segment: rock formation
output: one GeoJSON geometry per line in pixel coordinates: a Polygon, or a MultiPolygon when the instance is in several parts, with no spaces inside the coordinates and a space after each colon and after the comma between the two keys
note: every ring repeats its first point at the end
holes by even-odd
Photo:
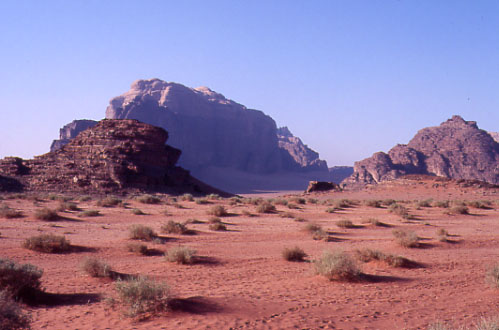
{"type": "Polygon", "coordinates": [[[27,160],[11,157],[0,160],[0,187],[4,188],[20,186],[27,191],[54,191],[100,193],[134,191],[181,192],[185,191],[202,193],[216,190],[191,177],[188,171],[175,165],[182,151],[164,144],[169,135],[165,130],[134,120],[103,120],[93,127],[83,131],[63,147],[55,151],[27,160]]]}
{"type": "Polygon", "coordinates": [[[427,174],[456,179],[479,180],[494,184],[499,184],[499,144],[485,131],[478,129],[476,122],[463,120],[460,116],[454,116],[439,126],[426,128],[419,131],[407,145],[398,145],[391,149],[388,154],[381,152],[376,153],[371,157],[355,163],[354,173],[342,182],[348,186],[371,184],[394,179],[407,174],[427,174]]]}
{"type": "Polygon", "coordinates": [[[166,82],[158,79],[140,80],[133,83],[129,91],[111,100],[106,112],[106,118],[125,119],[135,119],[166,129],[170,134],[169,144],[184,151],[179,163],[195,173],[208,167],[229,168],[245,172],[262,174],[285,170],[326,170],[325,162],[318,159],[318,155],[300,142],[298,146],[292,136],[279,136],[274,120],[260,111],[249,109],[205,87],[193,89],[179,84],[166,82]]]}
{"type": "Polygon", "coordinates": [[[319,159],[319,154],[311,149],[302,142],[300,138],[294,136],[287,127],[282,127],[277,130],[278,144],[284,161],[283,165],[288,167],[287,170],[326,171],[328,170],[326,161],[319,159]]]}
{"type": "Polygon", "coordinates": [[[308,186],[305,192],[308,193],[314,192],[329,191],[331,190],[340,191],[341,189],[338,185],[332,182],[314,181],[310,181],[308,186]]]}
{"type": "Polygon", "coordinates": [[[489,135],[491,135],[495,141],[499,143],[499,132],[489,132],[489,135]]]}
{"type": "Polygon", "coordinates": [[[75,120],[70,123],[63,126],[60,130],[59,140],[54,140],[51,145],[50,151],[55,151],[59,149],[63,146],[69,143],[71,139],[75,138],[80,132],[96,125],[99,121],[89,120],[84,119],[82,120],[75,120]]]}

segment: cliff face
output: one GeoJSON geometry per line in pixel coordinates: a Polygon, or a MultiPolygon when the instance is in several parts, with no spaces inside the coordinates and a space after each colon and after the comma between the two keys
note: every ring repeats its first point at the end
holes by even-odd
{"type": "Polygon", "coordinates": [[[80,132],[85,130],[96,125],[99,121],[89,120],[84,119],[82,120],[75,120],[68,124],[64,126],[60,129],[59,139],[53,141],[50,147],[50,151],[55,151],[59,149],[70,142],[70,140],[76,137],[80,132]]]}
{"type": "Polygon", "coordinates": [[[294,149],[288,147],[295,143],[290,141],[279,143],[280,139],[274,120],[260,111],[249,109],[205,87],[193,89],[179,84],[162,81],[158,79],[140,80],[133,83],[129,91],[111,100],[106,112],[106,118],[125,119],[136,119],[166,129],[170,134],[170,144],[184,151],[179,163],[183,166],[194,171],[208,167],[227,168],[259,174],[271,173],[283,170],[296,169],[327,169],[319,159],[317,154],[307,148],[303,144],[294,149]],[[299,152],[308,153],[300,160],[299,152]]]}
{"type": "Polygon", "coordinates": [[[499,143],[499,132],[488,132],[490,136],[491,135],[495,141],[499,143]]]}
{"type": "Polygon", "coordinates": [[[169,135],[166,131],[160,128],[133,120],[103,120],[94,126],[82,132],[63,147],[53,152],[38,156],[31,160],[23,160],[19,158],[6,158],[0,161],[0,176],[11,185],[15,182],[24,190],[33,191],[65,191],[102,193],[107,192],[133,190],[168,192],[177,190],[182,191],[203,192],[210,191],[209,187],[191,177],[188,171],[176,166],[176,162],[181,154],[180,150],[164,145],[169,135]]]}
{"type": "Polygon", "coordinates": [[[354,173],[342,182],[351,186],[377,183],[382,181],[391,180],[407,174],[427,174],[456,179],[479,180],[499,185],[499,144],[485,131],[478,129],[476,122],[463,120],[460,116],[454,116],[439,126],[426,128],[419,131],[407,145],[398,145],[391,149],[388,154],[381,152],[376,153],[371,157],[355,163],[354,173]]]}

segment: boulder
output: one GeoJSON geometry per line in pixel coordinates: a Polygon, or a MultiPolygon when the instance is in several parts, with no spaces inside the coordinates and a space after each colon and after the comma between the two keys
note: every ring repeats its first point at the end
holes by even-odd
{"type": "Polygon", "coordinates": [[[333,190],[338,191],[342,190],[338,187],[340,186],[332,182],[314,181],[310,181],[308,186],[305,192],[307,193],[324,191],[328,191],[333,190]]]}

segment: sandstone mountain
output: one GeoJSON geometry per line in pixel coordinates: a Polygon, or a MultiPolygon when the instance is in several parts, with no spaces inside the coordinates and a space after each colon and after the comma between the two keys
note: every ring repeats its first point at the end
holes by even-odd
{"type": "Polygon", "coordinates": [[[60,138],[53,141],[50,147],[50,151],[55,151],[61,148],[65,145],[69,143],[71,139],[75,138],[80,132],[85,130],[96,125],[99,121],[91,120],[84,119],[82,120],[74,120],[70,123],[64,126],[60,130],[60,138]]]}
{"type": "MultiPolygon", "coordinates": [[[[321,171],[327,174],[327,164],[319,159],[317,154],[304,145],[299,139],[294,137],[287,131],[277,129],[275,121],[261,111],[249,109],[205,87],[191,88],[175,83],[167,82],[157,79],[139,80],[133,83],[129,91],[111,100],[106,112],[106,118],[123,119],[136,119],[166,129],[170,134],[169,144],[184,151],[178,163],[191,171],[194,175],[211,184],[216,185],[215,178],[208,173],[210,168],[227,169],[226,176],[235,171],[254,174],[268,174],[285,171],[321,171]]],[[[303,182],[303,190],[310,178],[303,182]]]]}
{"type": "Polygon", "coordinates": [[[391,180],[407,174],[426,174],[456,179],[479,180],[494,184],[499,184],[499,144],[485,131],[478,128],[476,122],[463,120],[460,116],[454,116],[439,126],[426,128],[419,131],[407,145],[398,145],[392,148],[388,153],[378,152],[371,157],[355,163],[354,172],[351,176],[343,181],[346,186],[352,186],[378,183],[382,181],[391,180]]]}
{"type": "Polygon", "coordinates": [[[132,120],[103,120],[92,127],[83,131],[63,147],[55,151],[27,160],[11,157],[0,160],[0,187],[6,190],[47,191],[61,191],[98,193],[132,191],[185,192],[203,193],[208,192],[220,192],[193,178],[188,171],[175,165],[182,151],[164,144],[169,136],[164,129],[132,120]]]}

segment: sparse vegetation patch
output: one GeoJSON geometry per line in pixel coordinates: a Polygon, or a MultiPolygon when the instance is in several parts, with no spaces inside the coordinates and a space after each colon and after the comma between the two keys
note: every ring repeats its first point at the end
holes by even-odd
{"type": "Polygon", "coordinates": [[[324,251],[322,255],[319,259],[314,261],[314,266],[316,274],[322,275],[331,280],[345,280],[349,281],[358,279],[360,277],[361,273],[355,261],[351,256],[344,252],[339,250],[334,251],[324,251]]]}
{"type": "Polygon", "coordinates": [[[36,210],[34,215],[36,219],[47,221],[54,221],[59,219],[59,215],[58,215],[57,211],[50,209],[46,208],[42,208],[36,210]]]}
{"type": "Polygon", "coordinates": [[[43,235],[33,236],[26,239],[23,244],[23,247],[34,251],[50,253],[60,253],[69,251],[71,247],[70,242],[66,240],[64,236],[59,236],[51,234],[41,234],[43,235]]]}
{"type": "Polygon", "coordinates": [[[307,256],[307,254],[300,248],[296,246],[292,248],[286,248],[282,251],[282,255],[285,260],[299,262],[304,261],[307,256]]]}
{"type": "Polygon", "coordinates": [[[167,261],[171,262],[175,262],[181,264],[190,264],[194,263],[195,255],[196,251],[191,249],[187,247],[177,246],[179,247],[174,247],[170,249],[165,253],[165,257],[167,261]]]}
{"type": "Polygon", "coordinates": [[[146,241],[152,241],[155,237],[156,239],[157,235],[152,228],[143,225],[137,224],[136,225],[132,225],[129,229],[129,238],[134,239],[146,241]]]}
{"type": "Polygon", "coordinates": [[[414,231],[398,229],[393,229],[392,233],[395,238],[396,242],[400,245],[404,247],[411,248],[418,247],[419,245],[419,238],[415,232],[414,231]]]}
{"type": "Polygon", "coordinates": [[[80,266],[82,270],[90,276],[93,277],[110,277],[111,275],[112,270],[110,266],[105,262],[96,258],[90,257],[88,257],[83,260],[80,266]]]}

